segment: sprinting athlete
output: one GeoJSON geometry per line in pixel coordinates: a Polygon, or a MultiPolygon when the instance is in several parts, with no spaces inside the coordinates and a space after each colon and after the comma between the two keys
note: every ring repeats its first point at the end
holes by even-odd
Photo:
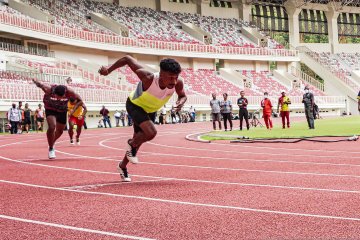
{"type": "Polygon", "coordinates": [[[49,148],[49,153],[48,155],[49,159],[56,159],[54,145],[56,141],[62,134],[66,124],[67,116],[67,104],[70,97],[77,99],[77,103],[73,109],[77,109],[82,103],[81,97],[69,88],[63,85],[51,85],[53,86],[46,85],[34,79],[33,80],[37,87],[41,88],[44,92],[43,102],[44,102],[46,118],[48,124],[47,137],[49,148]]]}
{"type": "Polygon", "coordinates": [[[134,133],[133,138],[128,140],[128,149],[123,159],[118,165],[118,169],[123,180],[129,182],[131,181],[126,167],[129,161],[132,163],[138,163],[138,159],[136,155],[141,145],[146,142],[151,140],[156,136],[157,132],[154,124],[156,112],[166,104],[175,91],[179,97],[176,102],[175,111],[180,111],[187,99],[184,89],[183,81],[178,77],[181,71],[181,67],[179,63],[173,59],[165,59],[160,62],[160,73],[152,73],[148,71],[131,56],[126,56],[116,61],[111,67],[101,67],[99,73],[106,76],[116,69],[126,65],[128,65],[131,69],[138,77],[140,81],[136,89],[132,92],[127,100],[126,105],[127,112],[134,122],[134,133]]]}
{"type": "Polygon", "coordinates": [[[84,124],[85,116],[87,112],[87,110],[86,106],[83,101],[79,104],[78,105],[78,100],[73,97],[70,97],[67,105],[68,109],[69,128],[68,131],[70,139],[70,144],[74,144],[73,137],[74,131],[74,127],[76,124],[76,133],[77,131],[76,140],[76,144],[80,146],[80,136],[82,128],[84,124]],[[74,107],[79,106],[76,108],[74,107]]]}

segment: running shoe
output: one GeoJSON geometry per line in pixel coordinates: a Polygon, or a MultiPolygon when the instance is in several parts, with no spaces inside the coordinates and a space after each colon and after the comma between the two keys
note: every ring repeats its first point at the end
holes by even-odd
{"type": "Polygon", "coordinates": [[[51,159],[55,159],[56,157],[55,153],[55,149],[54,148],[50,150],[49,149],[48,158],[51,159]]]}
{"type": "Polygon", "coordinates": [[[137,164],[139,161],[137,155],[136,157],[137,152],[137,148],[131,146],[131,144],[129,143],[131,139],[129,139],[127,143],[128,147],[128,150],[126,152],[126,156],[129,161],[134,164],[137,164]]]}
{"type": "Polygon", "coordinates": [[[120,174],[120,176],[122,180],[122,181],[127,182],[131,182],[131,179],[128,173],[127,168],[120,168],[120,166],[122,162],[118,162],[120,163],[117,166],[117,168],[120,174]]]}
{"type": "Polygon", "coordinates": [[[70,144],[73,145],[74,145],[74,143],[73,139],[70,139],[70,144]]]}
{"type": "Polygon", "coordinates": [[[80,139],[78,137],[76,140],[76,144],[79,145],[80,145],[80,139]]]}

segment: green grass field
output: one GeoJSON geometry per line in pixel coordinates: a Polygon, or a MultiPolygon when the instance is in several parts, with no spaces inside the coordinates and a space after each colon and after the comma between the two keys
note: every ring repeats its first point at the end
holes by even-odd
{"type": "MultiPolygon", "coordinates": [[[[202,140],[227,140],[232,139],[236,136],[245,136],[251,138],[299,138],[303,137],[324,136],[341,136],[360,135],[360,116],[354,116],[352,117],[343,117],[324,119],[315,120],[315,130],[309,130],[308,127],[307,122],[297,122],[293,123],[290,129],[282,129],[281,124],[277,123],[272,130],[267,130],[265,126],[261,128],[260,127],[254,128],[250,128],[250,131],[245,130],[241,131],[237,130],[231,131],[214,131],[206,135],[202,136],[202,140]]],[[[237,120],[234,126],[238,124],[237,120]]]]}

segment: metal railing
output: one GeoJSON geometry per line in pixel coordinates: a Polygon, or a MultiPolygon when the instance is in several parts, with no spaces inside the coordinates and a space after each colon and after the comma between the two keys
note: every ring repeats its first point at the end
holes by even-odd
{"type": "Polygon", "coordinates": [[[177,42],[168,42],[140,39],[133,39],[119,36],[96,33],[52,24],[4,12],[0,13],[0,14],[0,23],[3,24],[30,30],[67,38],[85,41],[130,47],[145,48],[149,48],[157,50],[179,51],[183,52],[198,53],[223,54],[230,55],[249,55],[283,57],[298,57],[298,50],[275,49],[253,48],[216,46],[208,45],[192,44],[177,42]]]}
{"type": "Polygon", "coordinates": [[[347,77],[346,73],[344,72],[337,71],[329,65],[327,61],[324,61],[324,59],[320,57],[320,55],[307,47],[303,46],[299,47],[297,47],[298,50],[303,53],[307,55],[313,59],[321,65],[327,69],[335,76],[351,88],[355,90],[357,90],[360,88],[360,84],[354,81],[347,77]]]}
{"type": "Polygon", "coordinates": [[[299,69],[295,67],[292,66],[291,69],[291,73],[295,76],[306,82],[311,85],[324,92],[325,88],[324,89],[324,84],[320,82],[314,78],[305,73],[299,69]]]}
{"type": "Polygon", "coordinates": [[[54,52],[36,48],[27,47],[20,45],[2,42],[0,42],[0,50],[14,52],[27,54],[41,56],[46,57],[50,57],[54,58],[55,56],[54,52]]]}
{"type": "MultiPolygon", "coordinates": [[[[0,81],[0,100],[7,101],[33,101],[42,102],[44,92],[33,84],[15,83],[5,83],[0,81]]],[[[108,103],[112,103],[116,104],[125,103],[129,95],[129,91],[124,91],[101,89],[81,88],[73,87],[74,91],[80,95],[87,103],[95,103],[101,104],[108,103]]],[[[324,108],[326,106],[331,107],[345,107],[346,105],[345,97],[341,96],[316,96],[315,101],[324,108]]],[[[188,95],[188,100],[185,104],[195,106],[204,105],[211,107],[209,104],[211,97],[195,95],[188,95]]],[[[260,107],[261,100],[263,100],[263,96],[248,96],[249,105],[258,106],[260,107]]],[[[290,96],[292,102],[292,106],[298,105],[302,105],[303,96],[290,96]]],[[[234,104],[234,109],[236,109],[236,104],[238,96],[229,96],[229,98],[234,104]]],[[[269,98],[273,101],[274,107],[277,104],[278,96],[273,96],[269,98]]],[[[175,103],[178,97],[174,95],[170,100],[170,103],[175,103]]]]}

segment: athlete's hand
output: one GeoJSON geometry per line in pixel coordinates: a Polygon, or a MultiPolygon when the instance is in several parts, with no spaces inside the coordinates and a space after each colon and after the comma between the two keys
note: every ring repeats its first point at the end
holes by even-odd
{"type": "Polygon", "coordinates": [[[77,119],[82,120],[83,118],[83,116],[81,115],[77,117],[79,118],[77,119]]]}
{"type": "Polygon", "coordinates": [[[107,76],[109,74],[108,69],[108,68],[103,66],[98,70],[100,71],[98,71],[100,75],[107,76]]]}

